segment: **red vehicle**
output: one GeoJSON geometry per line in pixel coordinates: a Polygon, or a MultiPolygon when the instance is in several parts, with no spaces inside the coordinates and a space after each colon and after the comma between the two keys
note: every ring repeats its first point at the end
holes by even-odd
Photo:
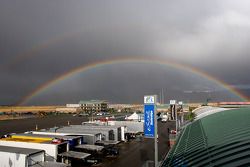
{"type": "Polygon", "coordinates": [[[176,130],[171,130],[170,133],[172,134],[176,134],[176,130]]]}

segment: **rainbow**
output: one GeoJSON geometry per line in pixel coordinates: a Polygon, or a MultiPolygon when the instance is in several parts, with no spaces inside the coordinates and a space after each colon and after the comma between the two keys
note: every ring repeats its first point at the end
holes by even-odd
{"type": "Polygon", "coordinates": [[[49,47],[66,40],[67,39],[72,38],[80,34],[83,31],[77,31],[75,32],[69,32],[62,34],[58,35],[60,36],[53,37],[48,40],[46,40],[38,44],[33,46],[28,50],[27,50],[20,54],[16,56],[8,62],[1,66],[1,68],[9,68],[14,66],[26,60],[36,56],[38,52],[44,49],[50,48],[49,47]]]}
{"type": "Polygon", "coordinates": [[[202,77],[222,87],[238,97],[243,101],[248,101],[248,97],[247,97],[240,92],[229,85],[223,81],[216,78],[210,75],[199,69],[172,61],[150,59],[130,58],[119,58],[121,59],[104,60],[106,61],[97,62],[77,67],[45,83],[34,90],[26,96],[22,98],[18,105],[23,105],[28,102],[32,99],[56,84],[69,78],[77,74],[98,68],[99,67],[116,64],[131,63],[138,63],[162,65],[172,67],[178,69],[187,71],[202,77]]]}

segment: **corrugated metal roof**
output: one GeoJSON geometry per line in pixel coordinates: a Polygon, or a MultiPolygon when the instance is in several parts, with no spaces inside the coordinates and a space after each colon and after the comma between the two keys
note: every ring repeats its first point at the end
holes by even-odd
{"type": "Polygon", "coordinates": [[[197,108],[192,111],[194,114],[195,112],[196,117],[195,115],[195,120],[200,119],[207,116],[215,113],[220,112],[227,110],[229,110],[229,109],[218,107],[207,106],[203,106],[198,108],[197,108]]]}
{"type": "Polygon", "coordinates": [[[170,152],[164,161],[162,166],[199,166],[203,167],[210,166],[230,166],[234,167],[239,166],[250,166],[250,109],[248,108],[246,109],[241,109],[224,111],[217,113],[213,114],[193,122],[193,123],[184,128],[179,136],[176,144],[170,152]]]}

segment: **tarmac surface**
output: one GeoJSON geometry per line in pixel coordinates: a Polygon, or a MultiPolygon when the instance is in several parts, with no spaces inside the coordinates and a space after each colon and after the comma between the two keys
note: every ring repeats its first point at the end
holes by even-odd
{"type": "MultiPolygon", "coordinates": [[[[142,136],[140,136],[128,142],[121,143],[117,146],[120,148],[120,155],[115,158],[106,158],[102,163],[96,166],[109,167],[142,167],[146,161],[151,161],[151,164],[153,164],[154,158],[154,139],[150,138],[145,138],[142,136]]],[[[71,115],[56,115],[54,116],[49,116],[37,118],[32,118],[16,120],[10,120],[0,121],[0,136],[5,134],[12,133],[21,133],[26,131],[35,130],[37,124],[38,129],[49,128],[56,126],[60,126],[67,125],[68,121],[72,124],[80,124],[84,121],[86,121],[89,119],[86,117],[75,117],[71,115]]],[[[168,129],[175,129],[175,122],[169,122],[163,123],[158,121],[158,148],[159,152],[158,153],[158,160],[161,161],[169,150],[168,143],[168,129]]]]}
{"type": "Polygon", "coordinates": [[[84,121],[88,121],[88,118],[86,117],[75,117],[71,115],[65,114],[67,115],[54,115],[42,117],[38,117],[23,119],[5,120],[1,120],[0,123],[0,136],[10,133],[20,133],[33,130],[36,130],[36,124],[38,128],[39,129],[49,128],[53,127],[58,126],[63,126],[68,124],[68,120],[71,124],[80,124],[84,121]]]}

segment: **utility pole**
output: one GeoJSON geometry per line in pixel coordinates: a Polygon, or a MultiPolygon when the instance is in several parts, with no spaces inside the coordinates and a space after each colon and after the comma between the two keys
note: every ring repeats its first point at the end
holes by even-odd
{"type": "Polygon", "coordinates": [[[91,109],[91,122],[93,122],[93,106],[91,109]]]}
{"type": "Polygon", "coordinates": [[[176,133],[177,135],[178,127],[178,116],[176,106],[176,104],[174,104],[175,115],[176,123],[176,133]]]}
{"type": "Polygon", "coordinates": [[[164,104],[164,89],[162,87],[162,104],[164,104]]]}
{"type": "Polygon", "coordinates": [[[157,118],[156,113],[156,109],[154,115],[155,128],[155,132],[154,136],[155,134],[154,140],[155,154],[155,167],[158,167],[158,131],[157,120],[156,116],[157,118]]]}

